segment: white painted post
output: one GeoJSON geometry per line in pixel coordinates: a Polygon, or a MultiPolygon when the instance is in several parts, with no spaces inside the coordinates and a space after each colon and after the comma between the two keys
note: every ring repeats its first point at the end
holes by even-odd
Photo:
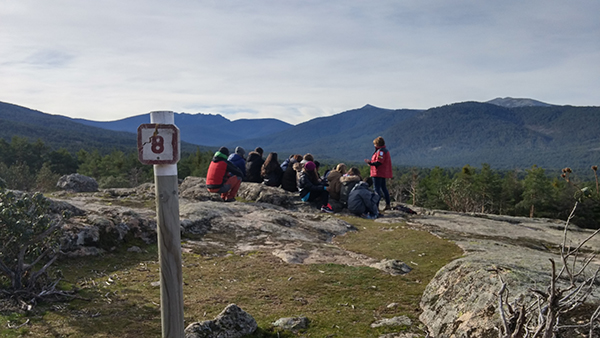
{"type": "MultiPolygon", "coordinates": [[[[183,291],[181,245],[179,212],[178,189],[177,164],[154,164],[157,219],[157,228],[159,251],[160,275],[161,314],[162,338],[184,338],[183,291]]],[[[151,113],[151,123],[174,125],[174,113],[167,111],[156,111],[151,113]]],[[[179,140],[177,140],[177,147],[179,150],[179,140]]]]}

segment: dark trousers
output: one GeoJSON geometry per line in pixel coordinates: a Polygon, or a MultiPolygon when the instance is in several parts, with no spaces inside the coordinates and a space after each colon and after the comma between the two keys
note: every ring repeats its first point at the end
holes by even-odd
{"type": "Polygon", "coordinates": [[[328,191],[324,190],[319,190],[321,191],[311,191],[309,197],[308,201],[316,203],[318,207],[320,207],[328,204],[329,199],[329,195],[328,191]]]}
{"type": "Polygon", "coordinates": [[[377,177],[373,177],[373,187],[375,192],[383,199],[385,198],[386,204],[386,205],[390,205],[390,197],[386,184],[386,180],[385,178],[377,177]]]}

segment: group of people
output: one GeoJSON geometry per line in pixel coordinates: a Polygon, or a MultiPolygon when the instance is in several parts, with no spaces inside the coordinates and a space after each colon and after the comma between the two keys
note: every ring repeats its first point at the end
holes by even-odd
{"type": "Polygon", "coordinates": [[[274,187],[280,187],[286,191],[297,192],[303,201],[313,203],[324,212],[331,213],[346,206],[350,212],[366,218],[373,219],[380,216],[379,203],[381,199],[385,199],[384,211],[391,208],[389,193],[386,184],[386,178],[392,178],[392,167],[390,154],[386,148],[384,139],[380,136],[373,140],[375,150],[371,158],[363,160],[370,166],[370,177],[363,179],[358,168],[353,167],[348,169],[344,163],[340,163],[333,170],[327,171],[323,176],[319,175],[319,162],[315,160],[312,154],[308,153],[303,156],[298,154],[291,155],[280,164],[277,153],[271,152],[263,161],[263,149],[259,147],[252,151],[245,158],[245,150],[241,147],[236,147],[234,153],[230,154],[228,148],[222,147],[215,153],[209,166],[206,181],[208,191],[221,194],[222,201],[229,202],[234,201],[242,181],[260,183],[274,187]],[[370,190],[371,183],[374,191],[370,190]]]}

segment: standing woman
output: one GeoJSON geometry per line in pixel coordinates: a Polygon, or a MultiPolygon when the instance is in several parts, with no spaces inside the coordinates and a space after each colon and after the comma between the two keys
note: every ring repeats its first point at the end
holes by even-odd
{"type": "Polygon", "coordinates": [[[391,208],[390,203],[390,198],[385,179],[393,177],[392,171],[391,156],[385,146],[385,140],[380,136],[373,140],[375,150],[370,161],[365,158],[364,162],[370,165],[370,175],[373,179],[373,186],[375,191],[382,199],[385,198],[386,205],[384,210],[388,210],[391,208]]]}

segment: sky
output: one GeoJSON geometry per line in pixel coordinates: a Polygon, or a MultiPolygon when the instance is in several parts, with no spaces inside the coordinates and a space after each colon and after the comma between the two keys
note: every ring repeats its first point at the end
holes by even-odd
{"type": "Polygon", "coordinates": [[[464,101],[486,101],[499,97],[530,98],[558,105],[600,106],[600,0],[514,0],[492,1],[470,0],[345,0],[341,1],[187,0],[172,1],[150,0],[53,0],[0,0],[0,100],[47,113],[98,121],[111,121],[159,110],[193,114],[202,113],[220,114],[231,120],[246,118],[275,118],[294,124],[368,105],[392,109],[424,109],[464,101]]]}

